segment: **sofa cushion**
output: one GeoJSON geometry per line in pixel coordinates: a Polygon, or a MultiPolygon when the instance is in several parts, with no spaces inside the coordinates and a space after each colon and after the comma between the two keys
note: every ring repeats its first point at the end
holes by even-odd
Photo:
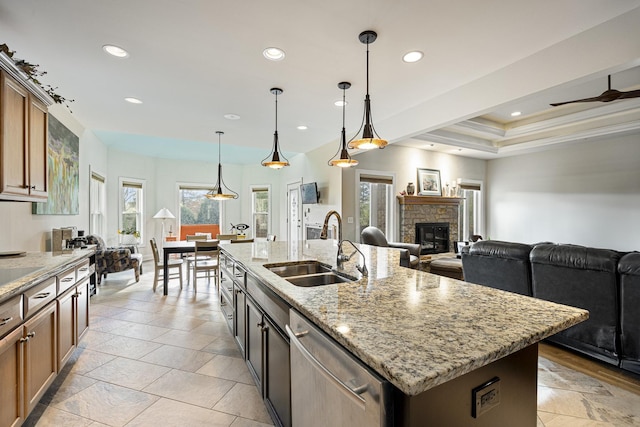
{"type": "Polygon", "coordinates": [[[529,257],[532,247],[525,244],[491,240],[477,242],[467,250],[463,250],[461,255],[465,281],[472,283],[479,284],[524,295],[531,296],[531,271],[529,257]]]}
{"type": "Polygon", "coordinates": [[[619,345],[616,340],[619,327],[619,292],[617,267],[620,255],[617,251],[573,245],[558,245],[544,244],[535,246],[531,252],[532,284],[533,297],[586,309],[590,312],[588,320],[550,337],[550,341],[554,341],[612,364],[618,364],[619,345]]]}

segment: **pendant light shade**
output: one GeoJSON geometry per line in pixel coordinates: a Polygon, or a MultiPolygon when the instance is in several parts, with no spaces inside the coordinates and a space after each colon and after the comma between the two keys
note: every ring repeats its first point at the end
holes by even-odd
{"type": "Polygon", "coordinates": [[[283,90],[279,88],[273,88],[269,91],[275,95],[275,127],[273,147],[271,152],[266,158],[262,160],[261,164],[264,166],[269,167],[273,169],[280,169],[286,166],[289,166],[289,162],[280,151],[279,145],[277,125],[277,99],[278,95],[282,94],[283,90]]]}
{"type": "Polygon", "coordinates": [[[240,196],[236,192],[228,188],[224,182],[222,176],[222,170],[220,150],[220,144],[221,136],[225,133],[221,131],[215,131],[218,135],[218,172],[216,185],[206,195],[207,198],[215,200],[223,200],[236,199],[240,196]]]}
{"type": "Polygon", "coordinates": [[[371,111],[369,91],[369,44],[374,42],[377,37],[377,33],[370,30],[362,32],[359,36],[359,40],[363,43],[367,45],[366,56],[366,91],[364,113],[362,125],[354,137],[348,142],[348,147],[352,149],[362,149],[383,148],[389,143],[385,140],[380,138],[377,134],[373,125],[371,111]],[[359,139],[355,139],[361,130],[362,130],[362,137],[359,139]]]}
{"type": "Polygon", "coordinates": [[[342,112],[342,120],[341,143],[337,153],[334,156],[328,163],[331,166],[343,167],[343,168],[356,166],[359,161],[352,159],[347,150],[347,147],[345,131],[345,115],[346,101],[345,94],[346,90],[352,86],[349,82],[339,82],[338,87],[343,91],[342,112]]]}

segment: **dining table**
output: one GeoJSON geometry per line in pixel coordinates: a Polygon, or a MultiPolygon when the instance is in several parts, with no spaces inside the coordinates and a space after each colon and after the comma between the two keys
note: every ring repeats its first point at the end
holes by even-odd
{"type": "MultiPolygon", "coordinates": [[[[163,242],[163,295],[168,295],[168,262],[171,254],[195,253],[195,245],[196,241],[189,241],[181,240],[179,241],[168,241],[163,242]]],[[[203,240],[211,242],[213,241],[224,242],[224,240],[211,239],[213,240],[203,240]]]]}

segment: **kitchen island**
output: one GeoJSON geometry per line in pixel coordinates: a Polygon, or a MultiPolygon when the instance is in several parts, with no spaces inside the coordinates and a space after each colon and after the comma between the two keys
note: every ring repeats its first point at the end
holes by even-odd
{"type": "MultiPolygon", "coordinates": [[[[487,413],[507,417],[517,416],[519,425],[535,425],[536,393],[537,342],[547,337],[587,319],[587,311],[405,268],[399,266],[399,250],[363,245],[358,245],[365,257],[369,275],[364,278],[356,268],[358,253],[336,271],[356,279],[350,282],[311,287],[298,287],[264,267],[280,263],[295,263],[307,260],[316,260],[336,267],[337,244],[329,241],[309,241],[292,247],[286,242],[257,242],[241,245],[222,245],[223,253],[264,284],[285,302],[383,378],[391,383],[404,398],[396,405],[394,419],[404,425],[419,425],[425,413],[435,413],[440,406],[443,412],[464,412],[460,421],[447,420],[448,425],[496,425],[489,415],[472,414],[473,385],[480,386],[494,379],[493,369],[497,372],[502,389],[498,406],[487,413]]],[[[441,417],[432,419],[436,426],[441,417]]]]}

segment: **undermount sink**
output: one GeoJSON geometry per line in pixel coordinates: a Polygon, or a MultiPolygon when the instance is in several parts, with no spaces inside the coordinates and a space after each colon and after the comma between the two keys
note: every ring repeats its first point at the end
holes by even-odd
{"type": "Polygon", "coordinates": [[[291,264],[293,263],[264,265],[265,267],[279,276],[284,278],[296,276],[303,276],[312,274],[325,273],[331,272],[331,266],[317,261],[308,261],[310,262],[299,263],[291,264]]]}
{"type": "Polygon", "coordinates": [[[317,261],[310,261],[299,263],[286,263],[265,265],[263,266],[279,276],[284,278],[293,285],[303,287],[311,287],[339,283],[352,282],[353,279],[334,273],[331,266],[317,261]]]}
{"type": "Polygon", "coordinates": [[[294,277],[285,279],[294,285],[302,287],[311,287],[331,284],[340,283],[352,282],[353,280],[339,275],[334,273],[321,273],[323,274],[318,274],[294,277]]]}

